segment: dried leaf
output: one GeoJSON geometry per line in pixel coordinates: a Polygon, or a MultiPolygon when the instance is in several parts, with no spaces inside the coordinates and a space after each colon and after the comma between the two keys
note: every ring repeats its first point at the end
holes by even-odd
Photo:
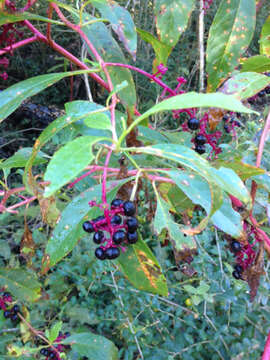
{"type": "Polygon", "coordinates": [[[264,250],[263,243],[260,243],[260,247],[255,260],[251,267],[246,270],[244,276],[246,279],[249,285],[250,289],[250,300],[253,301],[257,293],[258,288],[260,283],[260,276],[265,274],[264,269],[263,271],[264,261],[264,250]]]}
{"type": "Polygon", "coordinates": [[[42,216],[42,221],[50,226],[54,228],[58,221],[60,217],[60,212],[57,207],[55,197],[51,196],[47,198],[44,198],[40,196],[38,198],[42,216]]]}
{"type": "Polygon", "coordinates": [[[20,255],[26,260],[27,264],[27,266],[31,266],[32,262],[32,258],[35,252],[35,244],[33,240],[32,233],[29,228],[26,221],[26,216],[25,218],[24,231],[23,235],[21,239],[20,248],[20,255]]]}
{"type": "Polygon", "coordinates": [[[219,123],[222,119],[226,112],[222,109],[216,108],[210,108],[208,112],[208,117],[209,121],[210,131],[214,131],[219,123]]]}

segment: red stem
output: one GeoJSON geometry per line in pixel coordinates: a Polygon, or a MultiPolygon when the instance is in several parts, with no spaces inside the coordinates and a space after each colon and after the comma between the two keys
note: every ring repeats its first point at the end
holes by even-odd
{"type": "Polygon", "coordinates": [[[265,346],[263,355],[262,356],[261,360],[270,360],[270,331],[269,331],[267,339],[265,346]]]}

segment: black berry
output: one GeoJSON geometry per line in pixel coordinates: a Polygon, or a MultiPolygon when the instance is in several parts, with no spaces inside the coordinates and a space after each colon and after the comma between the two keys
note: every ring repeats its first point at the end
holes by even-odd
{"type": "Polygon", "coordinates": [[[136,217],[132,217],[128,219],[126,223],[126,224],[128,228],[128,232],[131,233],[135,232],[137,230],[138,226],[138,222],[136,217]]]}
{"type": "Polygon", "coordinates": [[[122,230],[118,230],[120,231],[115,232],[113,236],[113,242],[118,245],[119,244],[120,244],[125,240],[126,236],[125,232],[122,230]]]}
{"type": "Polygon", "coordinates": [[[104,238],[104,233],[102,231],[98,231],[94,233],[93,240],[96,244],[100,244],[104,238]]]}
{"type": "Polygon", "coordinates": [[[49,355],[49,359],[53,360],[56,359],[56,353],[53,351],[51,351],[49,355]]]}
{"type": "Polygon", "coordinates": [[[119,249],[115,247],[110,247],[112,248],[108,248],[105,250],[106,258],[111,260],[116,258],[120,255],[120,251],[119,249]]]}
{"type": "Polygon", "coordinates": [[[12,309],[12,310],[14,313],[18,313],[19,311],[19,306],[18,305],[14,305],[12,309]]]}
{"type": "Polygon", "coordinates": [[[225,122],[229,120],[230,118],[231,117],[227,114],[223,116],[222,120],[225,122]]]}
{"type": "Polygon", "coordinates": [[[260,97],[263,97],[265,95],[265,91],[264,90],[260,91],[257,95],[260,97]]]}
{"type": "Polygon", "coordinates": [[[236,279],[238,280],[241,279],[241,274],[237,271],[235,269],[232,273],[232,276],[236,279]]]}
{"type": "Polygon", "coordinates": [[[131,216],[135,215],[136,209],[134,203],[130,201],[125,201],[123,205],[124,213],[127,216],[131,216]]]}
{"type": "Polygon", "coordinates": [[[195,138],[194,140],[196,145],[204,145],[206,142],[206,137],[204,135],[200,134],[198,134],[195,138]]]}
{"type": "Polygon", "coordinates": [[[105,216],[101,215],[103,216],[100,216],[93,220],[93,222],[96,222],[94,223],[101,221],[105,219],[105,216]]]}
{"type": "Polygon", "coordinates": [[[18,315],[16,314],[12,314],[11,317],[10,317],[13,322],[15,322],[19,320],[18,315]]]}
{"type": "Polygon", "coordinates": [[[89,233],[90,233],[94,232],[94,228],[91,222],[89,221],[85,221],[83,224],[83,230],[89,233]]]}
{"type": "Polygon", "coordinates": [[[127,239],[129,244],[135,244],[138,240],[138,236],[137,232],[129,233],[128,231],[127,235],[127,239]]]}
{"type": "Polygon", "coordinates": [[[232,241],[231,246],[231,250],[234,252],[239,252],[241,249],[241,244],[237,241],[232,241]]]}
{"type": "Polygon", "coordinates": [[[40,354],[45,355],[43,356],[48,356],[49,354],[49,350],[45,348],[43,348],[40,350],[40,354]]]}
{"type": "Polygon", "coordinates": [[[267,94],[270,94],[270,87],[268,86],[265,90],[266,95],[267,94]]]}
{"type": "Polygon", "coordinates": [[[95,255],[99,260],[103,260],[106,259],[106,255],[104,250],[100,247],[98,247],[95,251],[95,255]]]}
{"type": "Polygon", "coordinates": [[[7,310],[8,311],[4,311],[4,317],[7,318],[5,319],[10,318],[11,314],[11,312],[7,310]]]}
{"type": "Polygon", "coordinates": [[[228,125],[224,125],[224,129],[226,133],[230,133],[230,127],[228,125]]]}
{"type": "Polygon", "coordinates": [[[122,218],[118,215],[116,215],[112,217],[111,222],[112,225],[120,225],[122,221],[122,218]]]}
{"type": "Polygon", "coordinates": [[[195,147],[195,151],[200,154],[201,154],[205,153],[205,149],[204,145],[196,145],[195,147]]]}
{"type": "Polygon", "coordinates": [[[241,265],[237,264],[236,264],[234,268],[235,270],[236,271],[241,274],[243,271],[243,267],[241,265]]]}
{"type": "Polygon", "coordinates": [[[197,118],[193,118],[189,119],[187,124],[189,128],[189,129],[193,130],[197,130],[199,128],[200,122],[197,118]]]}
{"type": "Polygon", "coordinates": [[[7,292],[6,291],[3,295],[4,300],[12,296],[11,295],[11,294],[7,292]]]}
{"type": "Polygon", "coordinates": [[[119,199],[114,199],[111,203],[111,208],[116,208],[120,207],[123,203],[123,200],[119,199]]]}

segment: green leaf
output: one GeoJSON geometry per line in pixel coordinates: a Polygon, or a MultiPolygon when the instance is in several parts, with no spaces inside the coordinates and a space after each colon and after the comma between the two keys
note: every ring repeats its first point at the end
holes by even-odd
{"type": "Polygon", "coordinates": [[[154,12],[156,17],[156,21],[157,33],[159,38],[161,42],[172,47],[174,47],[178,41],[180,36],[185,30],[187,26],[189,18],[192,12],[195,2],[194,0],[184,0],[180,1],[176,0],[156,0],[155,5],[154,12]]]}
{"type": "Polygon", "coordinates": [[[264,75],[254,72],[244,72],[242,73],[238,73],[234,75],[224,83],[220,90],[221,91],[226,94],[233,94],[242,99],[246,99],[253,96],[270,84],[270,78],[264,75]]]}
{"type": "MultiPolygon", "coordinates": [[[[15,154],[7,159],[1,163],[0,164],[0,168],[5,169],[10,168],[14,168],[25,167],[26,164],[32,153],[32,148],[28,147],[20,149],[15,153],[15,154]]],[[[38,152],[37,156],[33,162],[33,165],[36,165],[41,164],[47,162],[47,160],[43,158],[47,155],[46,154],[42,152],[38,152]]]]}
{"type": "Polygon", "coordinates": [[[233,157],[230,161],[230,159],[226,160],[217,160],[215,164],[218,167],[223,167],[232,169],[241,179],[243,181],[244,181],[253,176],[265,174],[265,170],[249,164],[245,163],[240,159],[233,159],[233,157]]]}
{"type": "MultiPolygon", "coordinates": [[[[148,32],[144,30],[137,28],[136,29],[142,40],[152,45],[156,58],[155,60],[156,66],[160,64],[166,65],[167,63],[168,58],[173,48],[173,47],[163,43],[156,38],[155,36],[148,32]]],[[[156,71],[156,67],[155,66],[154,71],[156,71]]]]}
{"type": "Polygon", "coordinates": [[[169,232],[170,240],[173,244],[176,251],[183,251],[187,249],[196,249],[196,244],[192,236],[184,236],[184,234],[181,230],[180,226],[174,222],[170,213],[170,205],[165,201],[156,193],[157,201],[157,207],[154,220],[154,229],[158,236],[165,228],[169,232]]]}
{"type": "Polygon", "coordinates": [[[62,321],[59,321],[55,323],[52,327],[49,332],[48,339],[52,344],[56,339],[57,338],[62,327],[62,321]]]}
{"type": "Polygon", "coordinates": [[[162,272],[157,260],[145,242],[141,238],[139,233],[139,240],[136,244],[128,246],[126,252],[121,254],[118,260],[119,266],[120,264],[120,269],[127,278],[132,284],[135,287],[140,290],[149,292],[154,294],[158,294],[164,296],[168,296],[168,290],[166,280],[162,272]]]}
{"type": "Polygon", "coordinates": [[[52,195],[55,191],[59,189],[66,184],[80,173],[94,158],[92,151],[93,144],[104,138],[100,137],[86,136],[82,136],[70,142],[55,152],[47,167],[46,171],[44,175],[44,180],[51,182],[45,189],[44,197],[48,197],[52,195]]]}
{"type": "Polygon", "coordinates": [[[2,11],[0,14],[0,26],[5,25],[3,24],[13,23],[25,20],[29,20],[31,21],[35,20],[40,21],[47,22],[59,25],[65,25],[64,23],[38,15],[34,13],[25,12],[21,13],[13,14],[15,13],[7,13],[2,11]]]}
{"type": "Polygon", "coordinates": [[[108,19],[112,26],[113,31],[117,34],[119,39],[123,44],[126,50],[129,52],[135,62],[136,57],[137,43],[137,36],[135,26],[132,18],[129,12],[124,8],[120,6],[115,2],[110,0],[103,1],[99,1],[91,0],[92,4],[98,9],[103,17],[108,19]]]}
{"type": "Polygon", "coordinates": [[[40,283],[36,279],[36,274],[29,270],[17,269],[0,268],[0,287],[7,287],[7,291],[8,291],[17,299],[22,301],[33,302],[39,299],[41,295],[41,287],[40,283]]]}
{"type": "Polygon", "coordinates": [[[96,114],[92,114],[86,117],[84,120],[85,125],[86,125],[91,128],[101,129],[106,130],[110,130],[111,128],[111,122],[107,115],[106,115],[103,113],[94,113],[96,114]]]}
{"type": "Polygon", "coordinates": [[[62,344],[70,344],[73,350],[77,352],[81,356],[86,356],[90,360],[118,360],[118,351],[115,345],[111,341],[106,338],[102,336],[88,332],[86,333],[80,333],[72,335],[61,341],[62,344]]]}
{"type": "Polygon", "coordinates": [[[257,55],[248,58],[242,62],[242,65],[241,72],[258,72],[258,73],[270,71],[270,58],[264,55],[257,55]]]}
{"type": "MultiPolygon", "coordinates": [[[[88,204],[90,200],[94,200],[100,203],[102,195],[102,186],[99,184],[90,188],[73,199],[62,212],[60,220],[56,226],[51,237],[49,239],[46,248],[46,254],[44,258],[43,266],[42,270],[53,266],[69,253],[75,246],[78,240],[86,234],[82,228],[82,223],[88,219],[96,218],[100,214],[100,210],[96,207],[90,208],[88,204]]],[[[107,183],[107,200],[109,204],[115,196],[120,187],[127,182],[132,180],[132,178],[128,178],[118,181],[112,181],[107,183]]]]}
{"type": "Polygon", "coordinates": [[[269,57],[270,55],[270,15],[269,15],[264,24],[262,28],[261,34],[260,37],[260,54],[265,55],[269,57]]]}
{"type": "Polygon", "coordinates": [[[96,68],[91,70],[82,70],[78,71],[47,74],[34,77],[17,83],[11,86],[5,90],[1,92],[0,103],[0,122],[6,118],[14,111],[19,107],[24,100],[40,92],[45,89],[64,78],[70,76],[82,74],[96,71],[96,68]]]}
{"type": "Polygon", "coordinates": [[[240,57],[244,53],[252,38],[255,29],[256,11],[255,0],[222,0],[209,31],[206,54],[206,70],[208,74],[208,91],[211,92],[215,91],[220,84],[226,79],[238,64],[240,57]]]}

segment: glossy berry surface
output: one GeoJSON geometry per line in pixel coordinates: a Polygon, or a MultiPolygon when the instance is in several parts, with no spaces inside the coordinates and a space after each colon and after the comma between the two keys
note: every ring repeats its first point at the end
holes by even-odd
{"type": "Polygon", "coordinates": [[[231,250],[234,252],[239,252],[241,249],[241,244],[237,241],[232,241],[231,246],[231,250]]]}
{"type": "Polygon", "coordinates": [[[196,145],[195,150],[197,153],[201,154],[205,153],[205,147],[202,145],[196,145]]]}
{"type": "Polygon", "coordinates": [[[113,236],[113,240],[114,244],[118,244],[117,245],[122,243],[125,240],[126,236],[125,232],[122,230],[118,230],[120,231],[115,232],[113,236]]]}
{"type": "Polygon", "coordinates": [[[110,247],[105,250],[106,258],[112,260],[112,259],[116,259],[120,254],[120,250],[118,248],[114,247],[110,247]]]}
{"type": "Polygon", "coordinates": [[[135,244],[138,240],[138,236],[137,232],[129,233],[128,231],[127,235],[127,239],[129,244],[135,244]]]}
{"type": "Polygon", "coordinates": [[[100,247],[98,247],[95,251],[95,255],[99,260],[103,260],[106,259],[106,255],[104,250],[100,247]]]}
{"type": "Polygon", "coordinates": [[[7,310],[8,311],[4,311],[4,316],[6,319],[10,317],[11,316],[11,312],[7,310]]]}
{"type": "Polygon", "coordinates": [[[83,224],[83,230],[89,233],[90,233],[94,232],[94,228],[90,221],[85,221],[83,224]]]}
{"type": "Polygon", "coordinates": [[[125,201],[123,205],[124,213],[127,216],[131,216],[135,215],[136,209],[134,203],[130,201],[125,201]]]}
{"type": "Polygon", "coordinates": [[[199,120],[195,118],[190,118],[192,119],[189,119],[187,124],[189,129],[192,130],[196,130],[198,129],[200,125],[200,121],[199,120]]]}
{"type": "Polygon", "coordinates": [[[43,356],[48,356],[49,354],[49,350],[45,348],[43,348],[40,350],[40,354],[45,355],[43,356]]]}
{"type": "Polygon", "coordinates": [[[122,221],[122,218],[118,215],[116,215],[112,217],[111,222],[112,225],[120,225],[122,221]]]}
{"type": "Polygon", "coordinates": [[[234,268],[235,270],[236,271],[241,274],[243,271],[243,267],[241,265],[237,264],[237,266],[236,264],[234,268]]]}
{"type": "Polygon", "coordinates": [[[10,317],[13,322],[15,322],[19,320],[18,315],[16,314],[12,314],[11,317],[10,317]]]}
{"type": "Polygon", "coordinates": [[[138,227],[138,223],[137,218],[133,217],[132,217],[128,219],[126,223],[126,224],[128,228],[128,232],[131,233],[135,232],[136,231],[138,227]]]}
{"type": "Polygon", "coordinates": [[[101,243],[104,238],[104,233],[102,231],[98,231],[94,233],[93,239],[94,243],[99,244],[101,243]]]}
{"type": "Polygon", "coordinates": [[[123,203],[123,200],[119,199],[114,199],[111,203],[111,208],[116,208],[120,207],[123,203]]]}
{"type": "Polygon", "coordinates": [[[97,218],[92,221],[95,222],[95,223],[101,221],[105,219],[105,216],[101,216],[97,217],[97,218]]]}
{"type": "Polygon", "coordinates": [[[194,140],[196,145],[204,145],[206,142],[206,137],[204,135],[200,134],[198,134],[195,138],[194,140]]]}
{"type": "Polygon", "coordinates": [[[241,279],[241,274],[237,271],[235,269],[232,273],[232,276],[236,279],[238,280],[241,279]]]}
{"type": "Polygon", "coordinates": [[[15,313],[19,312],[19,306],[18,305],[14,305],[12,309],[13,312],[15,313]]]}

